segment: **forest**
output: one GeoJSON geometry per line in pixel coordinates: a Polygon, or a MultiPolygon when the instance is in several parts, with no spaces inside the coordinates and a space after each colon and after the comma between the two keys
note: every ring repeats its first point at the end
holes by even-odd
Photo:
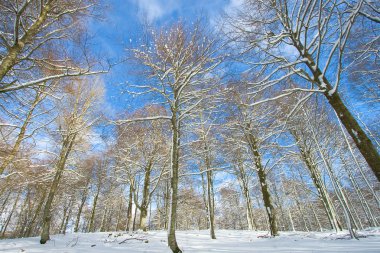
{"type": "MultiPolygon", "coordinates": [[[[143,12],[139,10],[161,1],[131,0],[0,0],[0,239],[35,237],[38,243],[46,244],[53,235],[71,233],[168,231],[165,243],[173,253],[183,252],[176,236],[177,231],[206,230],[210,240],[217,239],[219,230],[266,231],[265,237],[274,238],[288,231],[347,233],[351,239],[360,239],[360,231],[380,226],[380,2],[370,0],[229,0],[226,6],[216,8],[212,16],[207,8],[178,11],[169,17],[159,12],[143,12]],[[119,20],[121,26],[113,26],[113,20],[119,20]]],[[[168,1],[167,11],[180,2],[188,7],[186,1],[168,1]]]]}

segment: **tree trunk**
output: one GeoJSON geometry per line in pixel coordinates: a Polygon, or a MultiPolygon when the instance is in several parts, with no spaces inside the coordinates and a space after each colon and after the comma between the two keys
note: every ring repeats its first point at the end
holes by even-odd
{"type": "Polygon", "coordinates": [[[45,201],[46,196],[47,192],[44,190],[43,189],[43,194],[35,211],[34,212],[33,218],[29,221],[28,227],[26,231],[25,232],[24,236],[29,237],[32,235],[33,229],[35,226],[35,222],[37,219],[37,218],[39,215],[45,201]]]}
{"type": "Polygon", "coordinates": [[[253,211],[253,206],[251,198],[249,191],[248,182],[245,181],[248,181],[244,178],[242,177],[245,175],[241,175],[242,173],[241,168],[240,170],[241,172],[239,173],[240,177],[240,182],[241,190],[243,194],[246,204],[246,214],[248,226],[249,231],[250,230],[257,230],[257,226],[256,222],[254,218],[253,211]]]}
{"type": "Polygon", "coordinates": [[[278,234],[278,230],[276,220],[276,214],[268,187],[267,179],[265,169],[262,164],[261,157],[260,153],[259,152],[257,142],[255,137],[250,133],[246,133],[248,138],[248,142],[252,153],[257,171],[261,188],[262,195],[265,208],[267,214],[270,227],[270,232],[272,236],[277,236],[278,234]]]}
{"type": "Polygon", "coordinates": [[[209,223],[210,229],[210,233],[211,239],[216,239],[215,232],[215,228],[214,203],[214,199],[213,192],[212,187],[213,189],[212,175],[212,171],[208,169],[206,173],[207,177],[207,189],[208,209],[209,223]]]}
{"type": "MultiPolygon", "coordinates": [[[[119,229],[122,217],[123,201],[123,197],[121,197],[120,196],[120,200],[119,207],[117,213],[117,218],[116,222],[115,231],[119,231],[121,229],[119,229]]],[[[123,192],[123,191],[120,192],[121,196],[122,196],[123,192]]]]}
{"type": "Polygon", "coordinates": [[[106,204],[106,209],[105,207],[101,222],[100,228],[100,232],[105,232],[106,225],[107,221],[106,220],[108,219],[106,219],[108,212],[108,204],[106,204]]]}
{"type": "Polygon", "coordinates": [[[171,160],[171,173],[170,196],[170,210],[168,226],[168,244],[171,249],[173,253],[182,253],[177,244],[175,231],[176,229],[177,205],[178,185],[179,175],[178,177],[179,171],[179,147],[180,137],[179,139],[180,131],[180,126],[179,121],[177,118],[177,112],[174,110],[171,122],[172,124],[172,137],[171,160]]]}
{"type": "Polygon", "coordinates": [[[51,209],[55,194],[65,167],[66,162],[73,145],[74,141],[76,137],[76,134],[73,135],[68,135],[64,140],[62,145],[62,149],[59,158],[59,160],[56,166],[56,172],[52,184],[51,184],[47,200],[44,208],[43,217],[43,222],[40,243],[45,244],[50,238],[50,231],[51,213],[51,209]]]}
{"type": "Polygon", "coordinates": [[[67,214],[70,207],[69,205],[66,207],[64,207],[62,219],[61,224],[59,229],[59,233],[63,233],[63,228],[65,224],[66,218],[67,215],[65,214],[67,214]]]}
{"type": "Polygon", "coordinates": [[[82,211],[85,203],[87,199],[88,191],[88,189],[91,177],[87,177],[89,178],[86,181],[85,188],[82,193],[82,196],[79,208],[78,207],[78,212],[76,218],[74,229],[74,232],[78,232],[80,220],[82,211]]]}
{"type": "Polygon", "coordinates": [[[130,185],[128,203],[127,214],[127,218],[126,231],[132,232],[130,230],[132,227],[132,207],[133,201],[132,197],[133,191],[133,184],[131,181],[130,185]]]}
{"type": "Polygon", "coordinates": [[[139,206],[137,201],[136,204],[140,211],[140,227],[143,231],[147,231],[147,219],[148,211],[147,209],[149,205],[150,199],[149,201],[150,195],[150,181],[151,169],[153,164],[150,160],[145,168],[144,182],[143,189],[142,202],[139,206]]]}
{"type": "Polygon", "coordinates": [[[87,198],[87,193],[83,193],[85,194],[82,196],[80,205],[78,209],[78,213],[77,214],[74,228],[74,232],[78,232],[79,226],[82,210],[87,198]]]}
{"type": "Polygon", "coordinates": [[[99,186],[98,184],[97,189],[96,195],[95,195],[92,209],[91,214],[89,229],[88,231],[90,232],[94,232],[94,222],[96,210],[97,202],[100,191],[100,184],[99,186]]]}
{"type": "Polygon", "coordinates": [[[144,230],[142,231],[147,231],[147,221],[148,211],[146,207],[142,207],[138,210],[140,210],[140,221],[139,225],[140,229],[144,230]]]}
{"type": "Polygon", "coordinates": [[[74,203],[70,200],[68,213],[66,217],[64,225],[62,229],[61,233],[65,234],[67,229],[68,223],[70,219],[72,212],[72,203],[74,203]]]}
{"type": "Polygon", "coordinates": [[[211,239],[216,239],[215,232],[215,209],[214,202],[213,185],[212,170],[211,166],[210,153],[209,148],[207,144],[207,140],[204,140],[205,162],[206,168],[207,188],[207,196],[208,216],[210,233],[211,239]]]}

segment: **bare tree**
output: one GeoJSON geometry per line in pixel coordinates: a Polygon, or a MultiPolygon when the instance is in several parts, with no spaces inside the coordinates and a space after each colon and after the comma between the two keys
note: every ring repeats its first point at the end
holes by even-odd
{"type": "MultiPolygon", "coordinates": [[[[346,54],[347,45],[351,42],[351,33],[357,24],[356,20],[360,14],[364,4],[369,2],[361,0],[351,6],[340,0],[312,1],[272,1],[246,0],[243,9],[231,23],[232,33],[236,32],[240,37],[235,40],[248,44],[247,48],[254,51],[258,56],[249,62],[257,69],[256,75],[259,81],[251,82],[252,93],[261,92],[291,79],[295,80],[299,87],[286,89],[280,95],[257,101],[252,105],[266,101],[284,97],[302,91],[309,93],[301,101],[307,100],[312,93],[323,94],[343,124],[375,175],[380,181],[380,157],[371,139],[343,101],[338,91],[343,82],[348,66],[355,65],[355,61],[347,59],[346,54]]],[[[367,26],[362,26],[361,29],[367,29],[367,26]]],[[[374,32],[367,30],[368,35],[374,32]]],[[[303,102],[298,102],[296,106],[303,102]]]]}
{"type": "Polygon", "coordinates": [[[58,117],[59,133],[61,141],[61,147],[55,165],[55,172],[53,180],[50,187],[43,213],[43,224],[40,243],[44,245],[48,239],[49,241],[49,233],[51,218],[51,208],[57,189],[65,168],[66,162],[73,148],[74,144],[80,140],[81,134],[85,133],[88,128],[92,126],[97,119],[92,113],[94,112],[92,106],[96,103],[98,98],[102,95],[100,89],[96,87],[91,88],[87,87],[84,89],[85,83],[81,83],[79,79],[77,82],[70,83],[65,86],[65,91],[67,95],[63,100],[61,106],[61,115],[58,117]]]}
{"type": "Polygon", "coordinates": [[[86,39],[78,39],[84,27],[84,16],[87,16],[93,12],[96,1],[90,0],[83,1],[79,0],[67,0],[63,1],[53,0],[32,0],[18,1],[6,0],[0,2],[0,21],[1,25],[0,36],[0,93],[6,93],[34,86],[49,85],[50,81],[65,77],[88,75],[104,72],[103,70],[97,71],[92,71],[94,65],[87,52],[81,49],[86,47],[86,39]],[[76,55],[71,54],[67,49],[70,44],[73,46],[77,44],[77,51],[76,55]],[[68,46],[62,47],[65,43],[68,46]],[[78,21],[82,18],[82,22],[78,21]],[[82,55],[78,54],[82,51],[82,55]]]}
{"type": "Polygon", "coordinates": [[[168,234],[168,243],[173,252],[177,253],[182,251],[178,247],[175,234],[179,171],[181,127],[186,117],[192,113],[203,100],[207,98],[207,76],[220,62],[220,57],[216,55],[216,40],[208,37],[205,32],[198,23],[192,27],[186,28],[184,24],[179,23],[171,27],[167,30],[156,31],[152,36],[152,43],[145,47],[145,45],[141,48],[132,50],[134,57],[147,71],[147,77],[150,82],[146,85],[134,85],[131,87],[144,90],[138,94],[142,94],[153,93],[160,96],[160,102],[166,104],[168,112],[167,115],[162,115],[139,119],[134,119],[127,121],[119,121],[119,123],[140,120],[170,120],[172,134],[171,149],[171,163],[170,167],[171,179],[170,213],[169,217],[168,234]]]}

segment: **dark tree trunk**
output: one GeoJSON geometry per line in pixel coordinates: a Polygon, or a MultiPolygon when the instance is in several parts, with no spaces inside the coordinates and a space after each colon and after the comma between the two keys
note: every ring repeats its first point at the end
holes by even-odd
{"type": "MultiPolygon", "coordinates": [[[[266,211],[268,218],[270,228],[270,232],[272,236],[278,236],[278,230],[276,220],[276,214],[274,206],[273,207],[271,196],[268,187],[267,177],[264,166],[262,165],[261,156],[259,152],[258,145],[256,139],[252,133],[247,132],[248,142],[250,146],[251,152],[252,152],[260,183],[263,200],[266,211]]],[[[251,129],[248,127],[248,131],[251,129]]]]}

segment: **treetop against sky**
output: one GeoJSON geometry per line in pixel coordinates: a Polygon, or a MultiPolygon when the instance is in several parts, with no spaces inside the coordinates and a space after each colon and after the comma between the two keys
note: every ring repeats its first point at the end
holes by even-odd
{"type": "Polygon", "coordinates": [[[104,58],[115,62],[122,61],[124,63],[114,66],[110,72],[103,76],[107,91],[107,102],[109,103],[111,112],[115,112],[126,108],[132,106],[140,107],[144,102],[141,97],[133,106],[133,96],[125,95],[121,96],[125,91],[125,83],[132,83],[140,81],[133,71],[132,65],[124,61],[126,57],[128,49],[140,46],[145,43],[144,38],[144,28],[167,26],[176,21],[181,20],[187,23],[194,22],[200,18],[207,20],[211,27],[218,29],[219,20],[222,13],[227,13],[238,7],[242,2],[242,0],[217,0],[211,1],[197,0],[193,1],[177,0],[115,0],[105,1],[103,0],[100,5],[102,8],[100,19],[95,18],[90,20],[88,29],[91,36],[90,42],[92,51],[104,58]]]}

